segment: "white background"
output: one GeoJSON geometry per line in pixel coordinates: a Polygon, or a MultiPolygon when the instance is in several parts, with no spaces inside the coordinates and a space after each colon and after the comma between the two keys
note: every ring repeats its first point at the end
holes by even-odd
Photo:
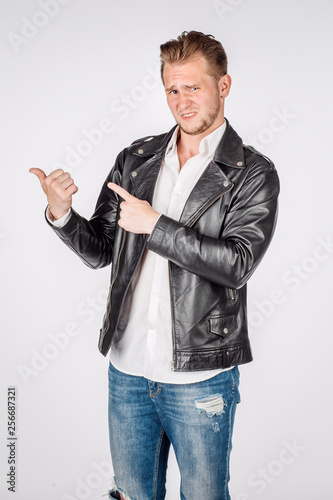
{"type": "MultiPolygon", "coordinates": [[[[212,34],[223,43],[228,55],[233,85],[226,104],[226,116],[246,143],[251,143],[275,161],[281,180],[280,212],[277,229],[271,247],[249,285],[249,311],[254,362],[241,368],[241,402],[236,416],[231,475],[232,500],[328,500],[333,499],[332,468],[332,293],[331,280],[333,263],[332,194],[332,3],[328,0],[226,0],[221,2],[192,0],[153,1],[63,0],[51,8],[51,0],[1,0],[1,89],[1,207],[0,232],[1,278],[0,500],[60,500],[99,499],[110,489],[107,423],[107,360],[98,351],[97,346],[110,270],[91,271],[61,243],[44,221],[45,198],[36,177],[27,171],[35,165],[50,173],[58,163],[65,165],[69,151],[80,149],[86,133],[96,129],[105,118],[114,124],[112,133],[103,133],[101,143],[86,148],[70,171],[79,189],[73,206],[84,216],[90,217],[102,184],[118,152],[138,137],[168,131],[174,123],[166,104],[162,84],[158,81],[159,45],[186,30],[197,30],[212,34]],[[7,389],[10,385],[17,387],[16,493],[7,491],[7,389]]],[[[173,456],[168,473],[168,500],[179,500],[179,477],[173,456]]]]}

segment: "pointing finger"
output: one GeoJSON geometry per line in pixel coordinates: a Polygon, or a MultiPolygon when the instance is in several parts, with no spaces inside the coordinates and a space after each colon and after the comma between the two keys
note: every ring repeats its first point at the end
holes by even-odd
{"type": "Polygon", "coordinates": [[[115,183],[109,182],[107,185],[109,189],[113,190],[115,192],[122,198],[126,201],[129,201],[137,199],[129,193],[123,188],[115,183]]]}

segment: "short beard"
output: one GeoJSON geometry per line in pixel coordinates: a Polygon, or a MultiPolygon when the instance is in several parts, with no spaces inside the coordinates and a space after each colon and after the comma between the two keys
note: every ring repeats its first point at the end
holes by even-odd
{"type": "Polygon", "coordinates": [[[204,120],[202,122],[196,129],[192,130],[187,130],[180,124],[178,124],[180,129],[185,133],[188,135],[198,135],[204,132],[210,127],[214,120],[210,121],[204,120]]]}
{"type": "Polygon", "coordinates": [[[179,123],[178,124],[181,130],[185,133],[189,135],[197,135],[201,134],[211,127],[211,126],[215,121],[218,117],[221,111],[221,105],[220,101],[218,101],[218,105],[214,112],[208,115],[208,117],[201,122],[195,129],[191,130],[186,130],[186,128],[179,123]]]}

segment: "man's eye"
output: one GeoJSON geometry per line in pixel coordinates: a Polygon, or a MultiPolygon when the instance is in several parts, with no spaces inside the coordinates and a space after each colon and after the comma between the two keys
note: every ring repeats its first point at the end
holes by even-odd
{"type": "Polygon", "coordinates": [[[198,89],[198,87],[193,87],[189,90],[194,91],[198,89]]]}
{"type": "Polygon", "coordinates": [[[176,95],[174,94],[177,94],[177,90],[172,90],[171,89],[170,94],[176,95]]]}

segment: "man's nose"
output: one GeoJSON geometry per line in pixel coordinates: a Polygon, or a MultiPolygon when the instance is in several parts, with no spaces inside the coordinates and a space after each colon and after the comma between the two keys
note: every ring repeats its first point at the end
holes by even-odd
{"type": "Polygon", "coordinates": [[[178,106],[179,110],[183,110],[188,108],[191,106],[192,102],[191,98],[186,94],[179,94],[178,102],[178,106]]]}

